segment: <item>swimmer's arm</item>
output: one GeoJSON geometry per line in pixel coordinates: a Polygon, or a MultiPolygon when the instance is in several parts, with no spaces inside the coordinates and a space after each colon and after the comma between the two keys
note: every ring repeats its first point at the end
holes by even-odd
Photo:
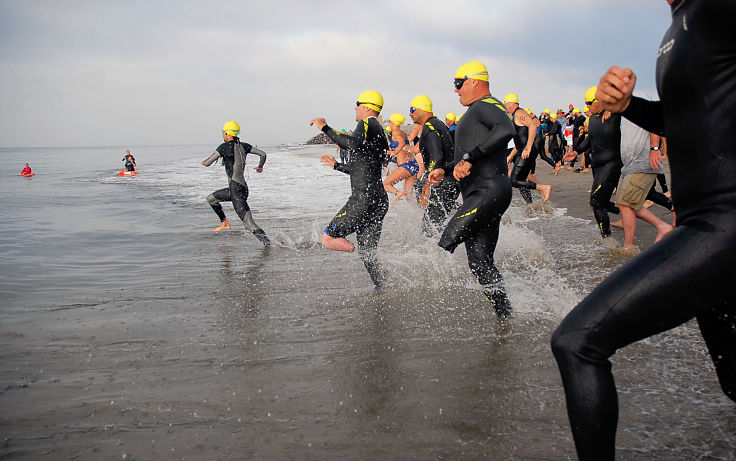
{"type": "Polygon", "coordinates": [[[664,128],[663,111],[661,102],[657,101],[650,101],[637,97],[632,97],[631,102],[621,115],[625,117],[633,123],[650,132],[664,137],[664,128]]]}
{"type": "Polygon", "coordinates": [[[209,166],[211,165],[221,157],[221,154],[217,151],[215,151],[211,156],[201,162],[201,164],[205,166],[209,166]]]}
{"type": "Polygon", "coordinates": [[[364,125],[365,122],[360,121],[354,131],[354,136],[339,133],[327,125],[323,126],[321,130],[334,142],[341,148],[354,151],[359,146],[363,143],[365,130],[364,125]]]}
{"type": "Polygon", "coordinates": [[[509,165],[512,163],[518,152],[518,151],[515,146],[507,157],[507,165],[509,165]]]}
{"type": "Polygon", "coordinates": [[[590,141],[589,136],[585,136],[584,134],[578,137],[578,142],[574,144],[573,149],[577,152],[582,153],[590,149],[590,141]]]}
{"type": "Polygon", "coordinates": [[[429,156],[429,164],[428,169],[430,172],[436,168],[442,165],[443,156],[441,139],[439,133],[435,131],[431,131],[427,137],[423,141],[425,148],[425,152],[428,152],[429,156]]]}
{"type": "Polygon", "coordinates": [[[480,158],[486,157],[490,154],[500,150],[504,150],[515,133],[513,122],[505,115],[496,108],[488,105],[487,110],[492,112],[487,118],[490,131],[487,137],[477,146],[468,153],[469,157],[467,161],[472,164],[480,158]]]}
{"type": "Polygon", "coordinates": [[[255,169],[262,169],[265,163],[267,158],[267,154],[263,151],[256,147],[251,147],[251,149],[249,153],[257,155],[261,158],[258,165],[255,169]]]}

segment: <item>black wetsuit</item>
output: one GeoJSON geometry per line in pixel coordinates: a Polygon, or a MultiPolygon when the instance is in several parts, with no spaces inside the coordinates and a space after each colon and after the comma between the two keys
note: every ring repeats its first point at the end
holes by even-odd
{"type": "Polygon", "coordinates": [[[326,125],[322,130],[340,147],[349,151],[349,163],[335,163],[334,169],[350,175],[351,195],[346,203],[324,230],[327,235],[334,238],[343,238],[351,234],[356,233],[360,256],[376,288],[381,289],[384,275],[377,261],[375,253],[381,235],[383,220],[388,210],[388,197],[382,183],[381,172],[388,147],[388,143],[382,127],[375,117],[369,117],[359,122],[352,135],[340,134],[326,125]]]}
{"type": "Polygon", "coordinates": [[[547,131],[549,143],[548,144],[548,148],[553,161],[557,164],[562,161],[562,149],[561,144],[560,137],[561,124],[556,120],[552,121],[550,118],[547,123],[547,131]]]}
{"type": "MultiPolygon", "coordinates": [[[[736,264],[736,95],[736,42],[733,38],[733,19],[736,15],[736,2],[729,0],[679,0],[672,5],[673,21],[662,42],[657,61],[656,81],[661,102],[649,102],[635,97],[623,115],[647,131],[666,136],[672,177],[672,197],[677,213],[677,227],[662,240],[627,263],[606,279],[565,318],[552,337],[552,347],[560,369],[567,398],[568,412],[578,455],[581,460],[613,460],[614,456],[618,403],[609,359],[618,349],[696,318],[723,390],[730,399],[736,401],[736,293],[733,289],[733,269],[736,264]]],[[[718,432],[725,429],[714,422],[703,430],[718,432]]]]}
{"type": "MultiPolygon", "coordinates": [[[[420,150],[425,168],[425,177],[433,170],[437,168],[443,168],[447,165],[452,164],[454,155],[454,143],[448,127],[436,117],[432,115],[424,124],[420,137],[420,150]]],[[[450,175],[444,178],[437,186],[430,186],[430,193],[427,207],[423,216],[422,225],[422,230],[425,235],[429,236],[437,234],[444,223],[446,218],[456,207],[456,200],[460,193],[457,181],[450,175]]]]}
{"type": "Polygon", "coordinates": [[[581,148],[585,149],[585,143],[589,142],[592,150],[591,157],[593,173],[593,183],[590,196],[590,204],[592,208],[602,236],[606,238],[611,236],[609,213],[619,213],[618,208],[611,201],[612,194],[618,183],[623,163],[621,159],[620,144],[621,146],[620,114],[613,114],[604,122],[602,113],[590,116],[589,123],[588,135],[581,148]]]}
{"type": "MultiPolygon", "coordinates": [[[[540,125],[537,129],[536,138],[534,143],[538,153],[540,159],[541,159],[547,163],[553,168],[555,168],[557,163],[547,155],[545,145],[546,139],[545,135],[548,131],[547,125],[552,121],[547,117],[543,117],[540,121],[540,125]]],[[[531,171],[534,172],[534,169],[531,171]]]]}
{"type": "Polygon", "coordinates": [[[133,156],[131,155],[127,155],[121,160],[125,162],[124,166],[126,171],[135,171],[135,160],[133,156]]]}
{"type": "Polygon", "coordinates": [[[217,159],[222,158],[228,179],[228,187],[216,191],[208,196],[207,200],[221,221],[225,221],[226,217],[220,203],[224,201],[231,201],[237,214],[242,221],[245,228],[250,231],[266,246],[270,246],[270,241],[263,230],[254,222],[247,200],[249,192],[244,176],[245,164],[245,156],[250,153],[260,156],[258,168],[262,168],[266,161],[266,153],[246,143],[242,143],[239,139],[235,139],[219,145],[215,152],[202,163],[206,166],[211,166],[217,159]]]}
{"type": "Polygon", "coordinates": [[[470,270],[484,288],[484,293],[500,318],[506,318],[511,311],[502,276],[494,264],[494,253],[498,238],[501,217],[511,202],[511,186],[508,175],[505,152],[509,141],[515,134],[514,125],[504,106],[495,97],[487,96],[470,104],[457,128],[454,163],[444,167],[446,177],[452,175],[454,165],[460,162],[467,152],[472,167],[468,176],[459,181],[463,204],[450,220],[437,245],[452,253],[460,243],[465,243],[470,270]]]}
{"type": "MultiPolygon", "coordinates": [[[[522,152],[526,147],[529,136],[529,127],[522,125],[518,125],[514,122],[515,134],[513,138],[515,147],[517,152],[510,178],[512,187],[515,187],[519,189],[522,197],[528,205],[532,203],[532,198],[530,190],[536,190],[536,183],[532,182],[527,179],[535,163],[538,153],[536,147],[536,138],[531,150],[530,156],[525,160],[522,156],[522,152]]],[[[512,114],[512,121],[518,110],[524,110],[517,107],[512,114]]]]}

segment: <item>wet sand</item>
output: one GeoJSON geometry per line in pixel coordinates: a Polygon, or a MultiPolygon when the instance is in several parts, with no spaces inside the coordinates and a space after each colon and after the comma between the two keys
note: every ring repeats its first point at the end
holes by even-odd
{"type": "MultiPolygon", "coordinates": [[[[549,348],[549,337],[563,314],[540,308],[548,299],[529,299],[518,290],[510,297],[521,309],[508,324],[499,324],[471,282],[431,283],[434,272],[416,274],[417,286],[396,284],[377,295],[371,290],[359,258],[320,249],[316,243],[264,251],[235,231],[226,236],[205,240],[207,264],[144,296],[121,291],[108,299],[4,316],[0,325],[0,458],[29,460],[168,459],[201,460],[245,459],[292,460],[357,459],[422,459],[558,460],[575,459],[559,376],[549,348]]],[[[691,324],[622,350],[614,360],[621,404],[619,460],[735,459],[736,416],[733,404],[720,392],[714,371],[696,327],[691,324]]],[[[553,179],[541,167],[538,176],[554,186],[552,201],[573,216],[590,217],[586,195],[592,176],[563,171],[553,179]]],[[[562,306],[572,307],[578,294],[548,292],[547,296],[565,298],[562,306]]],[[[566,285],[564,268],[555,267],[553,287],[566,285]]],[[[513,289],[526,280],[509,277],[513,289]]],[[[520,270],[539,276],[532,265],[520,270]]]]}
{"type": "MultiPolygon", "coordinates": [[[[568,215],[584,219],[590,220],[593,228],[597,229],[592,209],[589,204],[589,194],[593,181],[592,172],[582,173],[562,169],[557,176],[554,176],[554,170],[542,161],[537,161],[536,176],[541,183],[552,185],[551,203],[557,206],[566,208],[568,215]]],[[[637,220],[637,225],[635,239],[635,244],[640,250],[644,250],[652,245],[656,236],[656,232],[653,226],[641,220],[637,220]]],[[[671,212],[658,205],[653,205],[648,209],[665,222],[672,224],[673,216],[671,212]]],[[[612,228],[612,235],[623,247],[624,236],[623,229],[617,228],[612,228]]],[[[668,186],[671,186],[668,160],[665,160],[665,171],[668,181],[668,186]]],[[[609,214],[612,222],[618,220],[620,216],[609,214]]],[[[532,198],[537,199],[536,191],[532,198]]],[[[658,182],[656,188],[661,191],[658,182]]]]}

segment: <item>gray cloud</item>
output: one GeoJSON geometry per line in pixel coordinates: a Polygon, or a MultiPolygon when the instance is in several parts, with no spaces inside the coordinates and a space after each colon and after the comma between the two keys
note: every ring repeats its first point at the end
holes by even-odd
{"type": "Polygon", "coordinates": [[[20,2],[7,0],[0,2],[0,138],[2,146],[43,145],[119,145],[217,142],[221,123],[232,118],[241,122],[247,140],[260,144],[301,141],[317,132],[306,124],[314,116],[324,116],[337,128],[354,126],[352,105],[360,91],[374,88],[385,94],[384,116],[394,112],[407,113],[410,100],[419,93],[431,96],[438,114],[463,111],[450,85],[456,67],[475,58],[488,64],[493,92],[500,97],[513,90],[535,111],[582,103],[582,94],[611,64],[628,65],[639,74],[640,90],[655,95],[653,72],[657,46],[670,21],[666,2],[592,2],[585,0],[539,1],[409,1],[375,4],[329,1],[314,4],[290,0],[277,2],[221,1],[213,5],[192,1],[175,2],[53,1],[20,2]]]}

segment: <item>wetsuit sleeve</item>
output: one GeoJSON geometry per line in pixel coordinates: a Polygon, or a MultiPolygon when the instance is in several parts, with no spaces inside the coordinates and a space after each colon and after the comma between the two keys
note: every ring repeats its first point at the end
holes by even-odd
{"type": "Polygon", "coordinates": [[[328,125],[325,125],[322,130],[330,139],[343,149],[354,150],[359,146],[365,142],[368,124],[365,120],[358,123],[352,135],[342,134],[338,133],[328,125]]]}
{"type": "Polygon", "coordinates": [[[640,127],[649,132],[662,136],[664,136],[664,125],[663,110],[660,101],[650,101],[637,97],[633,97],[628,107],[621,115],[640,127]]]}
{"type": "Polygon", "coordinates": [[[500,150],[504,150],[515,133],[515,129],[508,113],[505,109],[501,110],[492,103],[484,103],[483,109],[484,113],[480,116],[480,121],[489,128],[489,135],[483,140],[472,150],[468,154],[468,162],[473,163],[473,161],[486,157],[491,154],[500,150]]]}
{"type": "Polygon", "coordinates": [[[215,151],[213,154],[202,162],[203,165],[208,166],[212,165],[215,161],[221,157],[221,155],[219,151],[215,151]]]}
{"type": "Polygon", "coordinates": [[[266,153],[258,148],[254,147],[251,146],[251,149],[249,153],[257,155],[260,157],[260,160],[257,168],[263,168],[264,164],[266,163],[266,159],[267,157],[266,153]]]}
{"type": "Polygon", "coordinates": [[[421,142],[429,156],[428,172],[442,166],[443,158],[442,141],[439,133],[430,125],[428,129],[429,131],[425,137],[422,137],[421,142]]]}
{"type": "Polygon", "coordinates": [[[589,136],[585,135],[578,138],[577,143],[575,143],[573,147],[576,152],[580,153],[585,152],[590,149],[591,145],[590,141],[589,136]]]}

